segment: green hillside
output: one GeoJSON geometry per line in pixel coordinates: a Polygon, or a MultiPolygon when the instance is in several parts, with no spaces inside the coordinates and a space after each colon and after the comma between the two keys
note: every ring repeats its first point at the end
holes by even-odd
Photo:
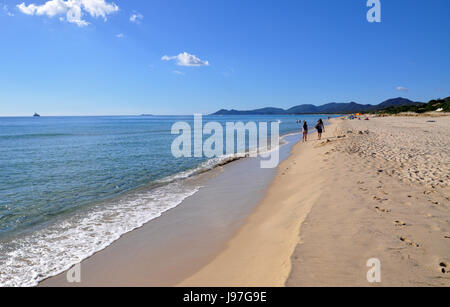
{"type": "Polygon", "coordinates": [[[445,112],[450,112],[450,97],[443,99],[431,100],[428,104],[415,105],[403,106],[393,107],[389,107],[378,112],[379,113],[392,114],[396,114],[406,112],[422,113],[435,111],[441,108],[445,112]]]}

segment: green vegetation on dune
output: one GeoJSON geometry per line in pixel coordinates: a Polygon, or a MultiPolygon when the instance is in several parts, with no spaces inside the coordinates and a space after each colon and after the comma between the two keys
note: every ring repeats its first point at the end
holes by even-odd
{"type": "Polygon", "coordinates": [[[378,112],[379,113],[392,114],[396,114],[406,112],[423,113],[436,111],[442,108],[442,112],[450,112],[450,97],[446,97],[448,98],[442,99],[432,100],[426,104],[414,105],[393,107],[389,107],[378,112]]]}

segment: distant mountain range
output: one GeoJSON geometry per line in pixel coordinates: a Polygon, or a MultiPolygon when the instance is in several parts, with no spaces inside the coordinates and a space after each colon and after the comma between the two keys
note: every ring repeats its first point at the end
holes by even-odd
{"type": "Polygon", "coordinates": [[[271,107],[247,111],[229,110],[223,109],[211,115],[279,115],[302,114],[340,114],[363,113],[381,110],[391,107],[411,106],[416,105],[422,105],[423,103],[415,102],[401,97],[387,100],[377,105],[365,105],[354,102],[346,103],[331,103],[320,106],[318,106],[307,104],[296,106],[286,110],[279,108],[273,108],[271,107]]]}

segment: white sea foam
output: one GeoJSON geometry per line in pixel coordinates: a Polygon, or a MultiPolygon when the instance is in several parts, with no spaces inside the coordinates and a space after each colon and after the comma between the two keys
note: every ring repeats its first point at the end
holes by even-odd
{"type": "Polygon", "coordinates": [[[167,177],[157,182],[164,185],[145,192],[137,192],[110,203],[98,205],[34,233],[20,237],[10,242],[0,245],[0,286],[36,286],[40,281],[63,272],[110,245],[124,234],[129,232],[160,216],[165,212],[177,206],[186,198],[193,195],[199,190],[200,186],[188,186],[181,180],[239,159],[239,155],[227,155],[207,160],[195,168],[167,177]]]}
{"type": "Polygon", "coordinates": [[[199,187],[188,187],[181,182],[173,182],[167,185],[145,192],[136,193],[133,197],[125,197],[114,203],[99,205],[82,213],[77,214],[61,222],[27,236],[22,237],[0,246],[0,286],[36,286],[39,281],[58,274],[105,248],[118,239],[124,234],[142,226],[149,221],[158,217],[163,213],[175,207],[185,199],[198,191],[199,187]]]}
{"type": "MultiPolygon", "coordinates": [[[[188,186],[181,180],[239,159],[257,150],[253,149],[243,154],[226,155],[208,160],[200,164],[197,168],[178,173],[159,181],[162,186],[143,192],[136,192],[112,202],[98,205],[41,230],[0,245],[0,286],[36,286],[40,281],[63,272],[110,245],[124,234],[129,232],[160,216],[165,212],[177,206],[186,198],[196,193],[201,188],[197,186],[188,186]]],[[[285,136],[281,138],[280,145],[275,148],[259,148],[259,153],[267,153],[276,149],[285,144],[285,136]]]]}

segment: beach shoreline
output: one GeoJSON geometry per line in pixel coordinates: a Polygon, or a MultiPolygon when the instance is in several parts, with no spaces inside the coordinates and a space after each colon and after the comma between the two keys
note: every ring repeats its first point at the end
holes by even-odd
{"type": "MultiPolygon", "coordinates": [[[[278,287],[283,287],[291,272],[291,263],[290,258],[300,240],[299,231],[301,225],[308,215],[315,201],[320,194],[320,187],[324,180],[320,170],[320,157],[326,150],[322,145],[327,143],[327,139],[324,135],[322,142],[317,140],[317,133],[309,133],[308,143],[299,142],[292,147],[289,157],[280,164],[277,169],[277,174],[266,192],[262,200],[245,222],[238,232],[228,243],[226,248],[212,261],[196,273],[183,281],[178,286],[195,287],[199,286],[278,287]],[[314,147],[318,152],[312,150],[314,147]]],[[[325,127],[328,134],[335,129],[339,119],[331,119],[331,124],[325,127]]]]}
{"type": "MultiPolygon", "coordinates": [[[[82,274],[81,283],[68,284],[66,277],[68,270],[39,282],[40,286],[174,286],[204,266],[220,252],[243,224],[247,216],[251,215],[255,207],[257,206],[276,173],[277,169],[261,169],[260,164],[261,158],[245,158],[235,160],[198,175],[186,179],[184,184],[201,187],[198,192],[185,199],[180,205],[166,212],[161,216],[130,232],[126,233],[106,248],[83,260],[80,265],[82,274]]],[[[280,151],[280,160],[286,159],[290,152],[290,148],[299,140],[298,133],[289,133],[284,135],[280,151]]]]}
{"type": "MultiPolygon", "coordinates": [[[[450,117],[442,117],[432,120],[422,117],[381,117],[361,120],[332,119],[321,141],[317,141],[317,133],[310,134],[308,143],[302,145],[296,135],[296,144],[285,148],[285,158],[271,176],[265,177],[268,181],[251,192],[244,186],[240,192],[258,196],[244,214],[238,210],[233,218],[217,232],[227,229],[227,234],[221,238],[210,236],[190,259],[182,254],[163,265],[156,275],[150,275],[155,244],[143,248],[151,231],[164,230],[164,223],[181,223],[181,231],[192,228],[194,223],[183,224],[183,220],[169,220],[166,216],[126,235],[116,243],[84,262],[91,275],[81,285],[93,286],[114,285],[211,287],[232,286],[256,287],[313,286],[450,286],[449,258],[450,252],[449,203],[449,139],[450,117]],[[382,283],[368,283],[367,276],[369,259],[379,259],[382,266],[382,283]],[[109,274],[108,269],[127,262],[132,263],[109,274]]],[[[216,186],[225,186],[241,175],[241,171],[251,158],[231,163],[227,168],[234,168],[236,172],[216,186]]],[[[40,283],[40,286],[73,286],[66,283],[64,273],[40,283]]],[[[185,216],[185,206],[180,206],[166,214],[172,218],[185,216]]],[[[178,252],[171,248],[157,260],[178,252]]],[[[184,250],[189,250],[192,241],[188,240],[184,250]]],[[[200,235],[204,227],[197,227],[200,235]]]]}

